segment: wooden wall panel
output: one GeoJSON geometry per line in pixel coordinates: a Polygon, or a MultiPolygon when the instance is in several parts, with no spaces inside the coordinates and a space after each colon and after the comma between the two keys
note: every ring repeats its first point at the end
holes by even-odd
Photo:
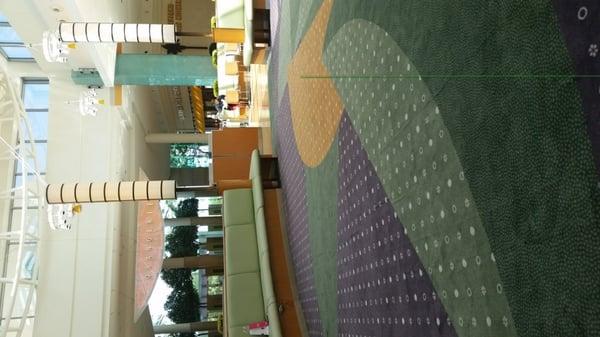
{"type": "Polygon", "coordinates": [[[238,157],[213,157],[213,177],[214,181],[218,183],[221,180],[240,180],[249,178],[250,158],[238,157]]]}
{"type": "Polygon", "coordinates": [[[218,183],[219,180],[242,179],[249,179],[250,159],[253,150],[258,149],[259,139],[259,128],[225,128],[225,129],[213,132],[212,136],[213,172],[213,180],[218,183]]]}
{"type": "Polygon", "coordinates": [[[259,128],[225,128],[222,130],[214,131],[212,135],[213,139],[213,154],[216,156],[231,154],[242,154],[242,153],[250,155],[254,149],[258,149],[258,136],[259,128]]]}

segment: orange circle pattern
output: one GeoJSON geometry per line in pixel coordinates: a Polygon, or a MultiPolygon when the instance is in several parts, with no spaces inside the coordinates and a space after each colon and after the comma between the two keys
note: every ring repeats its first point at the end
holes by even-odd
{"type": "Polygon", "coordinates": [[[288,71],[288,75],[292,122],[297,145],[300,156],[305,165],[312,167],[318,166],[327,154],[335,136],[343,109],[343,104],[322,58],[325,34],[333,2],[332,0],[325,0],[293,58],[288,71]]]}

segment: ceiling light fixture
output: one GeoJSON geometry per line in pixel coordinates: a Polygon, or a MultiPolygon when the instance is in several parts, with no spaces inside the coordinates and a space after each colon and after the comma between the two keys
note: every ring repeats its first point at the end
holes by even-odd
{"type": "Polygon", "coordinates": [[[74,216],[80,213],[82,208],[80,204],[51,204],[47,206],[48,220],[49,226],[54,230],[70,230],[72,226],[72,220],[74,216]]]}
{"type": "Polygon", "coordinates": [[[73,43],[65,43],[60,39],[56,33],[47,31],[43,33],[42,44],[43,54],[46,61],[51,62],[63,63],[67,62],[68,57],[69,53],[69,49],[75,49],[76,45],[73,43]]]}
{"type": "Polygon", "coordinates": [[[79,100],[67,101],[67,104],[77,104],[79,112],[82,116],[95,116],[98,111],[100,105],[105,105],[105,100],[97,97],[98,95],[95,89],[91,88],[91,89],[85,91],[80,94],[79,100]]]}

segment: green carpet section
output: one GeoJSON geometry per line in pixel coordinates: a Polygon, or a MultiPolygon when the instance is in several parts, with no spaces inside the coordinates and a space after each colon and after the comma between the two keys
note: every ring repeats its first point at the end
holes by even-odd
{"type": "Polygon", "coordinates": [[[291,24],[290,31],[290,39],[292,46],[294,53],[297,47],[295,43],[295,39],[297,31],[297,28],[299,24],[300,15],[299,10],[301,6],[301,1],[288,1],[289,3],[288,5],[290,8],[291,19],[290,24],[291,24]]]}
{"type": "Polygon", "coordinates": [[[492,252],[475,203],[458,157],[437,105],[415,67],[389,35],[376,25],[361,19],[347,22],[331,40],[325,54],[326,64],[331,74],[349,76],[335,79],[336,85],[363,146],[367,152],[407,234],[426,268],[459,336],[517,336],[492,252]],[[399,75],[394,79],[355,78],[375,74],[399,75]]]}
{"type": "Polygon", "coordinates": [[[276,107],[280,104],[283,97],[285,88],[287,84],[288,70],[288,66],[291,61],[292,57],[291,29],[292,16],[290,6],[291,1],[282,1],[279,16],[280,21],[279,24],[278,47],[277,72],[277,98],[276,107]]]}
{"type": "MultiPolygon", "coordinates": [[[[424,263],[435,267],[437,257],[453,261],[455,270],[462,268],[462,260],[455,254],[464,255],[468,268],[481,269],[490,264],[491,256],[481,253],[490,249],[494,254],[503,290],[484,283],[489,309],[499,314],[501,306],[488,296],[506,296],[519,336],[600,335],[600,289],[596,284],[600,278],[599,223],[600,203],[599,190],[576,83],[570,78],[474,78],[470,76],[573,74],[571,62],[559,33],[551,1],[509,1],[484,3],[472,1],[383,1],[376,3],[357,0],[335,1],[327,35],[328,65],[334,74],[356,70],[366,73],[374,69],[388,75],[401,70],[378,61],[391,47],[376,40],[369,45],[370,59],[360,68],[356,68],[360,50],[367,51],[367,40],[358,46],[355,41],[362,31],[356,31],[344,41],[339,41],[338,31],[351,20],[361,18],[375,23],[387,32],[423,77],[421,82],[404,80],[396,88],[425,94],[425,102],[415,103],[416,97],[410,96],[408,104],[391,87],[393,80],[337,80],[348,110],[385,185],[400,187],[404,192],[388,191],[399,207],[412,241],[416,242],[424,263]],[[375,112],[382,117],[390,110],[397,119],[413,104],[417,104],[418,117],[392,129],[389,118],[367,118],[375,112]],[[423,252],[428,226],[444,238],[436,255],[423,252]],[[470,236],[472,226],[477,240],[456,249],[452,248],[458,237],[445,229],[455,225],[462,226],[462,241],[470,236]],[[432,225],[415,195],[426,188],[437,200],[430,201],[420,196],[421,203],[437,208],[432,225]],[[400,159],[399,178],[395,178],[395,168],[389,168],[381,153],[400,159]],[[444,131],[446,137],[451,136],[454,148],[443,150],[438,131],[444,131]],[[405,152],[389,142],[392,136],[411,146],[412,153],[405,152]],[[442,174],[436,184],[430,179],[434,161],[442,174]],[[467,252],[476,252],[482,261],[480,267],[475,264],[467,252]],[[428,161],[425,181],[417,170],[428,161]],[[434,158],[427,150],[430,137],[435,144],[434,158]],[[445,222],[437,227],[443,209],[445,222]],[[454,221],[453,205],[460,220],[454,221]],[[439,107],[440,117],[435,116],[435,107],[439,107]],[[409,170],[413,177],[405,174],[403,169],[409,170]],[[438,138],[433,131],[437,126],[438,138]],[[411,200],[405,197],[408,190],[411,200]]],[[[465,289],[457,289],[456,305],[445,305],[454,321],[460,311],[465,289]]],[[[458,273],[447,281],[456,284],[478,282],[477,274],[458,273]]],[[[436,288],[448,283],[439,281],[451,266],[446,264],[433,277],[436,288]]],[[[464,323],[479,328],[487,320],[464,323]]],[[[470,290],[474,295],[483,296],[482,291],[470,290]]],[[[454,290],[447,289],[448,297],[454,296],[454,290]]],[[[462,336],[466,328],[457,327],[462,336]]]]}
{"type": "Polygon", "coordinates": [[[324,0],[305,0],[303,1],[294,1],[298,6],[297,25],[296,23],[295,33],[293,30],[292,38],[294,49],[297,48],[302,38],[310,26],[318,10],[321,6],[324,0]]]}
{"type": "Polygon", "coordinates": [[[329,152],[321,164],[314,168],[305,168],[306,176],[309,234],[312,255],[314,276],[321,321],[323,325],[323,336],[337,336],[337,306],[336,302],[337,282],[336,250],[337,246],[337,224],[338,158],[337,136],[329,152]]]}

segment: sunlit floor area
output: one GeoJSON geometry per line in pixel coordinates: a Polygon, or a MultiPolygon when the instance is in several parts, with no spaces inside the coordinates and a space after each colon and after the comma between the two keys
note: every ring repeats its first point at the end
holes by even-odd
{"type": "Polygon", "coordinates": [[[263,64],[257,64],[250,67],[250,89],[252,96],[251,105],[249,111],[249,118],[250,124],[262,127],[269,127],[270,125],[269,95],[268,86],[268,76],[267,65],[263,64]]]}

